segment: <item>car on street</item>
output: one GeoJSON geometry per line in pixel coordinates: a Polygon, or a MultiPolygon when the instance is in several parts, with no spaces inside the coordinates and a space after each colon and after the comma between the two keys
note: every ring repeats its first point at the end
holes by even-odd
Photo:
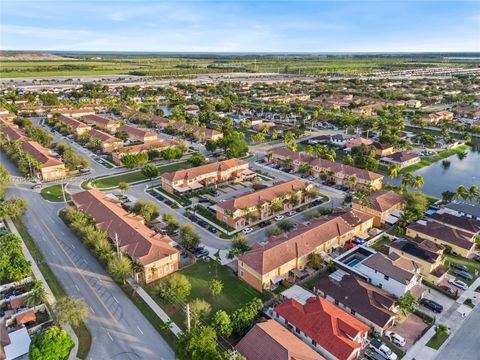
{"type": "Polygon", "coordinates": [[[40,183],[38,183],[33,185],[32,184],[31,189],[37,189],[42,187],[42,184],[40,183]]]}
{"type": "Polygon", "coordinates": [[[477,262],[480,262],[480,255],[475,255],[472,259],[477,262]]]}
{"type": "Polygon", "coordinates": [[[470,281],[473,279],[473,276],[467,272],[462,270],[455,270],[454,273],[460,277],[461,277],[470,281]]]}
{"type": "Polygon", "coordinates": [[[288,216],[293,216],[297,214],[298,213],[294,210],[293,210],[289,212],[288,211],[288,216]]]}
{"type": "Polygon", "coordinates": [[[208,226],[208,231],[209,231],[214,234],[218,233],[217,232],[217,229],[215,227],[211,226],[209,228],[208,226]]]}
{"type": "Polygon", "coordinates": [[[385,334],[386,337],[393,343],[398,346],[402,347],[406,345],[406,340],[400,335],[394,332],[390,331],[386,331],[385,334]]]}
{"type": "Polygon", "coordinates": [[[384,357],[389,360],[395,360],[397,359],[397,355],[382,341],[378,339],[374,339],[370,342],[369,347],[370,349],[376,352],[384,357]]]}
{"type": "Polygon", "coordinates": [[[259,227],[263,227],[261,228],[268,226],[272,224],[272,222],[270,221],[264,221],[260,223],[259,222],[259,227]]]}
{"type": "Polygon", "coordinates": [[[432,300],[424,298],[423,297],[420,301],[420,304],[428,308],[434,312],[439,313],[441,313],[443,310],[443,306],[440,304],[432,300]]]}
{"type": "Polygon", "coordinates": [[[439,288],[448,293],[452,295],[456,294],[455,293],[455,291],[450,287],[446,285],[440,285],[439,288]]]}
{"type": "Polygon", "coordinates": [[[194,256],[198,258],[202,258],[208,256],[209,254],[209,250],[204,248],[198,248],[193,254],[194,256]]]}
{"type": "Polygon", "coordinates": [[[467,272],[468,272],[468,269],[466,265],[465,267],[465,265],[453,262],[453,263],[449,264],[452,265],[450,266],[459,270],[461,270],[467,272]]]}
{"type": "Polygon", "coordinates": [[[468,285],[462,281],[457,279],[454,279],[450,281],[451,284],[463,290],[467,290],[468,289],[468,285]]]}
{"type": "Polygon", "coordinates": [[[315,199],[311,204],[314,206],[316,206],[322,204],[322,199],[315,199]]]}
{"type": "Polygon", "coordinates": [[[242,232],[244,234],[248,234],[254,231],[253,230],[253,229],[249,227],[247,227],[243,229],[242,232]]]}
{"type": "Polygon", "coordinates": [[[284,219],[284,216],[282,215],[278,215],[274,217],[275,222],[276,221],[280,221],[280,220],[284,219]]]}

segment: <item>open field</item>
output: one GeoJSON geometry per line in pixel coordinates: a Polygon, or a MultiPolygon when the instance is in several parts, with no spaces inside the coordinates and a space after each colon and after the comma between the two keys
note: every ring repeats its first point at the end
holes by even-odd
{"type": "Polygon", "coordinates": [[[176,76],[203,73],[234,72],[276,72],[294,74],[317,75],[336,73],[348,74],[357,73],[367,73],[380,70],[402,70],[414,68],[425,68],[439,66],[459,66],[467,67],[475,65],[475,61],[467,60],[445,60],[438,56],[412,56],[408,57],[344,55],[343,56],[325,55],[218,55],[211,54],[183,55],[139,55],[127,54],[123,55],[85,54],[61,54],[69,60],[52,60],[24,61],[20,60],[0,61],[0,78],[21,77],[35,77],[97,75],[113,75],[176,76]]]}

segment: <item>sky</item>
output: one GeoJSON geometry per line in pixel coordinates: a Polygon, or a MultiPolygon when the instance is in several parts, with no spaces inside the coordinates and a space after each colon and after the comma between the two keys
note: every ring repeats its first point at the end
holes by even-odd
{"type": "Polygon", "coordinates": [[[189,1],[81,0],[37,0],[33,1],[13,0],[0,0],[0,50],[118,51],[215,52],[419,52],[480,51],[480,1],[377,0],[297,1],[256,1],[252,0],[222,1],[197,0],[189,1]]]}

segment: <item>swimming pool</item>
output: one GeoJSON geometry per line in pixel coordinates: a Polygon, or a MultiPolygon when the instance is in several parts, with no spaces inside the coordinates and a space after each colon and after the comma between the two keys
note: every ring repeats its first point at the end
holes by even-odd
{"type": "Polygon", "coordinates": [[[430,209],[425,212],[427,215],[432,215],[438,212],[436,211],[438,210],[430,209]]]}
{"type": "Polygon", "coordinates": [[[359,263],[360,263],[360,260],[358,259],[352,259],[351,261],[347,263],[347,266],[352,267],[353,267],[359,263]]]}

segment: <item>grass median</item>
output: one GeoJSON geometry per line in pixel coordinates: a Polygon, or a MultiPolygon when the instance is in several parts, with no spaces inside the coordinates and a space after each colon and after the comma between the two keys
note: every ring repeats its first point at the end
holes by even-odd
{"type": "MultiPolygon", "coordinates": [[[[61,185],[54,185],[42,189],[40,193],[42,197],[46,200],[53,202],[63,202],[64,200],[63,196],[62,187],[61,185]]],[[[70,200],[70,194],[65,191],[65,196],[66,200],[70,200]]]]}
{"type": "MultiPolygon", "coordinates": [[[[55,276],[49,265],[45,262],[43,257],[35,242],[20,219],[13,220],[13,221],[25,244],[48,284],[53,294],[56,298],[59,298],[67,295],[64,289],[55,276]]],[[[72,326],[73,329],[79,341],[79,345],[77,353],[77,357],[81,359],[86,359],[90,350],[92,341],[91,334],[83,321],[77,326],[72,326]]]]}
{"type": "MultiPolygon", "coordinates": [[[[147,181],[148,179],[142,174],[141,170],[116,175],[115,176],[99,178],[93,180],[92,183],[95,187],[100,188],[110,188],[117,187],[120,182],[131,183],[141,181],[147,181]]],[[[167,172],[175,171],[181,169],[186,169],[191,167],[191,163],[187,161],[182,162],[174,163],[165,165],[163,165],[158,167],[160,174],[167,172]]]]}

